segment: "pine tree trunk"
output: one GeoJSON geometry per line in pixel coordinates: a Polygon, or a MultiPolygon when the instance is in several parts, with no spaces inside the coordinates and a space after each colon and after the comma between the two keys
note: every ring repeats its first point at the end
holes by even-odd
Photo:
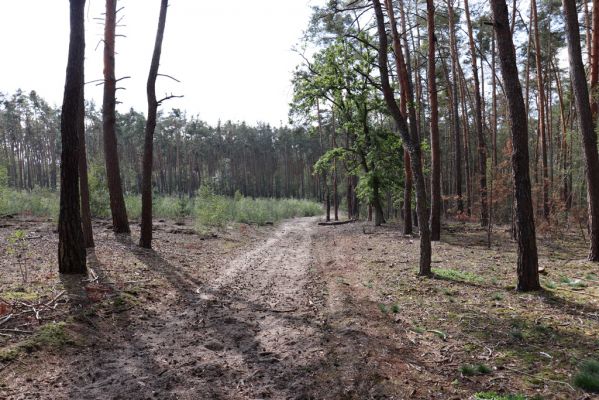
{"type": "Polygon", "coordinates": [[[431,151],[431,211],[430,218],[431,240],[436,241],[440,240],[440,223],[441,201],[441,177],[440,158],[438,105],[437,96],[435,58],[435,26],[434,22],[435,14],[435,9],[433,0],[427,0],[428,44],[429,42],[428,55],[428,67],[427,71],[428,85],[428,92],[430,107],[430,129],[431,151]]]}
{"type": "Polygon", "coordinates": [[[156,123],[157,108],[159,104],[156,98],[155,87],[160,62],[160,58],[168,5],[168,0],[161,0],[161,4],[156,39],[147,84],[148,115],[146,121],[144,147],[142,181],[142,203],[141,226],[140,246],[144,248],[151,248],[152,234],[152,177],[153,155],[153,139],[156,123]]]}
{"type": "MultiPolygon", "coordinates": [[[[564,14],[566,25],[570,71],[572,79],[572,87],[575,99],[579,125],[581,131],[586,169],[588,214],[590,239],[590,249],[588,259],[592,261],[599,261],[599,157],[597,147],[597,134],[593,123],[588,89],[582,57],[579,28],[575,0],[563,0],[564,14]]],[[[593,13],[598,12],[594,8],[593,13]]]]}
{"type": "MultiPolygon", "coordinates": [[[[459,102],[457,92],[457,86],[460,81],[457,74],[458,68],[458,59],[455,32],[455,26],[453,8],[451,2],[452,0],[447,0],[449,25],[450,54],[452,63],[451,68],[453,81],[451,84],[452,99],[451,112],[453,113],[452,122],[452,127],[454,136],[455,156],[454,164],[455,172],[455,189],[457,204],[457,209],[458,213],[464,213],[464,206],[462,194],[462,169],[461,138],[459,108],[459,102]]],[[[463,128],[467,129],[467,123],[465,119],[463,128]]],[[[465,154],[466,162],[468,159],[468,153],[465,154]]],[[[470,215],[470,206],[468,206],[468,215],[470,215]]],[[[467,186],[468,188],[468,179],[467,186]]]]}
{"type": "MultiPolygon", "coordinates": [[[[82,225],[82,230],[84,238],[85,248],[94,248],[95,246],[93,236],[93,232],[91,220],[90,199],[87,170],[87,155],[85,139],[85,110],[79,112],[78,119],[79,117],[78,123],[79,127],[78,131],[79,149],[79,162],[78,162],[80,186],[81,211],[82,225]]],[[[84,98],[84,94],[82,92],[81,97],[84,98]]],[[[80,89],[83,91],[83,85],[80,89]]]]}
{"type": "Polygon", "coordinates": [[[538,103],[539,117],[538,115],[539,131],[539,137],[541,144],[542,178],[542,190],[543,212],[543,217],[548,221],[550,212],[549,189],[547,150],[547,134],[545,112],[545,106],[546,102],[544,82],[542,70],[542,51],[540,43],[540,37],[537,12],[536,0],[531,0],[532,20],[534,28],[535,60],[537,77],[538,95],[539,99],[538,103]]]}
{"type": "Polygon", "coordinates": [[[58,256],[59,272],[66,274],[81,274],[86,273],[86,253],[81,223],[79,181],[79,132],[82,118],[81,114],[84,110],[83,88],[84,82],[84,58],[85,46],[84,13],[85,0],[70,0],[70,24],[71,28],[66,76],[61,118],[61,137],[62,143],[60,177],[60,208],[58,224],[59,241],[58,246],[58,256]]]}
{"type": "Polygon", "coordinates": [[[480,216],[480,221],[482,226],[487,226],[488,222],[487,188],[486,177],[486,168],[487,152],[483,128],[482,105],[480,86],[478,74],[477,57],[469,11],[468,0],[464,0],[465,12],[467,23],[473,74],[474,84],[475,113],[474,117],[478,143],[479,190],[480,201],[481,205],[480,216]]]}
{"type": "Polygon", "coordinates": [[[497,40],[497,46],[508,106],[511,123],[511,135],[513,143],[512,160],[516,219],[515,223],[516,231],[516,239],[518,244],[517,259],[518,290],[527,291],[540,289],[538,270],[538,259],[536,243],[536,237],[531,192],[531,186],[529,173],[528,132],[527,119],[521,85],[519,80],[514,46],[508,20],[508,12],[505,0],[492,0],[491,5],[494,21],[494,28],[497,40]]]}
{"type": "Polygon", "coordinates": [[[118,152],[117,147],[115,110],[116,100],[115,55],[116,7],[117,0],[106,0],[106,6],[104,40],[104,85],[102,113],[103,117],[103,130],[104,150],[110,205],[114,232],[129,234],[130,230],[123,193],[120,172],[118,152]]]}

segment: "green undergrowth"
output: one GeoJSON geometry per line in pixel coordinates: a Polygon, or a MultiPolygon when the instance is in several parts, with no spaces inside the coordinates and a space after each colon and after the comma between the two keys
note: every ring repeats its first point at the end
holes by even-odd
{"type": "Polygon", "coordinates": [[[599,361],[590,359],[592,360],[587,360],[582,363],[579,368],[579,371],[574,378],[574,385],[586,391],[594,393],[599,393],[599,361]]]}
{"type": "Polygon", "coordinates": [[[242,196],[238,191],[234,198],[217,195],[209,186],[203,186],[199,191],[194,203],[194,214],[198,228],[213,227],[223,227],[232,222],[251,224],[264,225],[288,218],[313,216],[322,214],[321,206],[313,201],[296,199],[251,198],[242,196]]]}
{"type": "MultiPolygon", "coordinates": [[[[187,217],[193,217],[199,227],[223,227],[232,222],[262,225],[289,218],[314,216],[322,214],[321,205],[313,201],[297,199],[249,198],[237,193],[234,198],[218,195],[208,186],[203,186],[194,198],[156,195],[153,198],[153,216],[157,218],[180,219],[187,217]]],[[[42,217],[57,218],[59,210],[59,192],[43,189],[36,189],[29,191],[20,191],[0,186],[0,215],[32,215],[42,217]]],[[[99,181],[90,172],[90,205],[92,216],[99,218],[110,218],[109,196],[103,182],[99,181]]],[[[128,216],[131,220],[139,220],[141,213],[141,195],[126,194],[125,199],[128,216]]]]}
{"type": "Polygon", "coordinates": [[[59,348],[76,343],[66,330],[66,323],[62,322],[58,323],[49,323],[44,325],[29,338],[7,348],[0,349],[0,362],[8,362],[13,360],[23,353],[30,353],[42,349],[59,348]]]}

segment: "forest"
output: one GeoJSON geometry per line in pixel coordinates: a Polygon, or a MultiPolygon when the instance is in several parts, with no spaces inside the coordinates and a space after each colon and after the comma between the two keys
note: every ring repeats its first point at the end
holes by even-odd
{"type": "Polygon", "coordinates": [[[70,0],[61,5],[70,18],[66,72],[62,102],[57,106],[33,89],[11,91],[0,88],[0,398],[329,399],[591,399],[599,395],[599,154],[597,140],[599,99],[599,1],[562,0],[322,0],[309,5],[311,15],[298,42],[288,44],[298,63],[289,76],[288,122],[277,125],[226,120],[211,125],[195,110],[169,106],[182,93],[157,94],[157,82],[181,82],[161,69],[164,37],[172,23],[167,12],[179,5],[165,0],[147,2],[156,9],[155,31],[146,71],[146,106],[122,107],[118,97],[129,78],[119,72],[119,42],[127,40],[121,20],[127,1],[105,0],[100,19],[103,78],[95,80],[87,76],[85,59],[93,45],[86,28],[91,22],[86,0],[70,0]],[[92,84],[103,88],[101,105],[87,93],[92,84]]]}

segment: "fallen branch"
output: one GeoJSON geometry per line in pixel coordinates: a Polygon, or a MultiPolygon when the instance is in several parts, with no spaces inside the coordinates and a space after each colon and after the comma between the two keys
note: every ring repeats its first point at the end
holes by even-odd
{"type": "Polygon", "coordinates": [[[319,222],[318,225],[324,226],[328,226],[341,225],[355,222],[358,220],[354,219],[350,219],[352,220],[340,221],[335,221],[323,222],[319,222]]]}

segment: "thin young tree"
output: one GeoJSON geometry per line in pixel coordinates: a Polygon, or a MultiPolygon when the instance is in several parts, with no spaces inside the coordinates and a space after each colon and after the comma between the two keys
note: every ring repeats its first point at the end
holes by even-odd
{"type": "MultiPolygon", "coordinates": [[[[590,250],[588,258],[592,261],[599,261],[599,157],[597,147],[597,134],[593,123],[588,89],[582,56],[578,18],[575,0],[563,0],[563,4],[566,27],[566,33],[568,45],[569,63],[573,91],[577,110],[577,114],[582,137],[583,151],[586,169],[588,218],[590,238],[590,250]]],[[[593,9],[593,14],[599,10],[593,9]]]]}
{"type": "Polygon", "coordinates": [[[470,15],[468,0],[464,0],[464,4],[470,48],[474,86],[475,113],[474,114],[475,127],[477,135],[478,144],[479,190],[481,208],[480,213],[480,221],[482,226],[487,226],[488,222],[487,189],[486,164],[487,160],[487,151],[483,128],[482,102],[478,69],[476,46],[475,47],[472,25],[470,15]]]}
{"type": "Polygon", "coordinates": [[[145,128],[145,132],[142,179],[142,203],[141,226],[141,233],[139,245],[144,248],[151,248],[152,234],[152,179],[153,157],[153,138],[156,125],[157,109],[160,103],[156,97],[156,90],[155,86],[158,73],[168,5],[168,0],[161,0],[158,26],[150,69],[147,84],[147,91],[148,113],[145,128]]]}
{"type": "Polygon", "coordinates": [[[538,259],[534,215],[531,193],[531,185],[529,173],[528,132],[527,119],[521,85],[518,75],[515,50],[508,20],[508,10],[505,0],[491,0],[491,7],[494,19],[493,24],[496,36],[498,53],[508,106],[512,144],[512,164],[514,188],[515,210],[515,226],[517,245],[517,274],[518,278],[517,289],[523,291],[540,290],[538,270],[538,259]]]}
{"type": "MultiPolygon", "coordinates": [[[[395,63],[401,92],[400,109],[403,115],[406,116],[406,110],[409,117],[409,128],[412,136],[417,137],[419,136],[414,100],[413,87],[411,79],[411,75],[408,69],[407,60],[404,59],[401,42],[401,36],[398,30],[394,12],[393,5],[391,0],[385,0],[385,5],[389,18],[389,22],[391,29],[393,50],[395,55],[395,63]]],[[[412,220],[412,186],[413,182],[410,153],[404,148],[404,161],[405,175],[404,180],[405,184],[404,191],[404,229],[403,233],[407,235],[413,233],[412,220]]],[[[404,31],[404,44],[407,51],[407,38],[404,31]]],[[[402,17],[402,26],[405,25],[405,19],[402,17]]],[[[400,2],[400,9],[403,9],[403,2],[400,2]]]]}
{"type": "Polygon", "coordinates": [[[104,36],[104,82],[102,114],[103,118],[103,136],[106,173],[114,233],[130,234],[130,230],[123,193],[120,172],[116,133],[116,114],[115,110],[116,102],[115,54],[115,43],[117,7],[117,0],[106,0],[106,6],[104,36]]]}
{"type": "Polygon", "coordinates": [[[542,185],[543,207],[543,216],[547,221],[550,213],[549,190],[548,163],[547,158],[547,132],[545,112],[546,98],[542,65],[542,51],[540,43],[540,36],[538,20],[538,13],[536,0],[531,0],[531,14],[534,31],[535,60],[537,79],[538,101],[538,121],[539,137],[541,144],[542,170],[542,185]]]}
{"type": "MultiPolygon", "coordinates": [[[[462,193],[462,173],[461,136],[459,110],[460,100],[458,97],[458,86],[463,89],[459,77],[458,79],[459,60],[456,41],[455,24],[455,15],[453,11],[453,0],[447,0],[449,28],[449,42],[451,62],[451,73],[453,82],[451,82],[451,100],[452,126],[454,137],[455,157],[454,161],[455,169],[455,185],[457,201],[457,210],[460,214],[464,212],[464,207],[462,193]]],[[[464,122],[464,141],[466,147],[468,142],[466,134],[468,130],[466,119],[464,122]]],[[[470,216],[470,196],[469,192],[467,197],[468,203],[467,212],[470,216]]],[[[465,151],[465,161],[468,163],[469,152],[465,151]]],[[[466,186],[469,190],[469,175],[466,180],[466,186]]],[[[467,166],[466,171],[470,171],[467,166]]]]}
{"type": "MultiPolygon", "coordinates": [[[[407,149],[410,155],[411,164],[415,182],[416,194],[416,207],[419,220],[424,223],[419,224],[420,232],[420,251],[419,274],[427,276],[431,274],[431,244],[429,227],[427,222],[426,188],[421,159],[421,148],[417,137],[412,136],[405,119],[397,103],[389,80],[388,59],[388,50],[389,46],[388,42],[384,16],[380,0],[371,0],[373,5],[376,19],[378,35],[378,65],[380,76],[382,90],[385,102],[407,149]]],[[[400,79],[406,79],[405,76],[400,79]]]]}
{"type": "Polygon", "coordinates": [[[438,105],[436,80],[435,51],[436,38],[435,35],[435,8],[433,0],[427,0],[428,47],[428,65],[427,69],[428,91],[430,110],[430,129],[431,151],[431,211],[430,218],[431,240],[436,241],[440,240],[441,187],[441,168],[439,136],[439,128],[438,105]]]}
{"type": "Polygon", "coordinates": [[[70,36],[66,76],[61,118],[61,137],[62,143],[60,177],[60,208],[58,224],[59,241],[58,246],[58,254],[59,272],[66,274],[78,274],[86,272],[86,253],[81,223],[79,181],[79,132],[84,111],[83,87],[84,83],[84,54],[85,48],[84,15],[85,0],[70,0],[70,36]]]}

